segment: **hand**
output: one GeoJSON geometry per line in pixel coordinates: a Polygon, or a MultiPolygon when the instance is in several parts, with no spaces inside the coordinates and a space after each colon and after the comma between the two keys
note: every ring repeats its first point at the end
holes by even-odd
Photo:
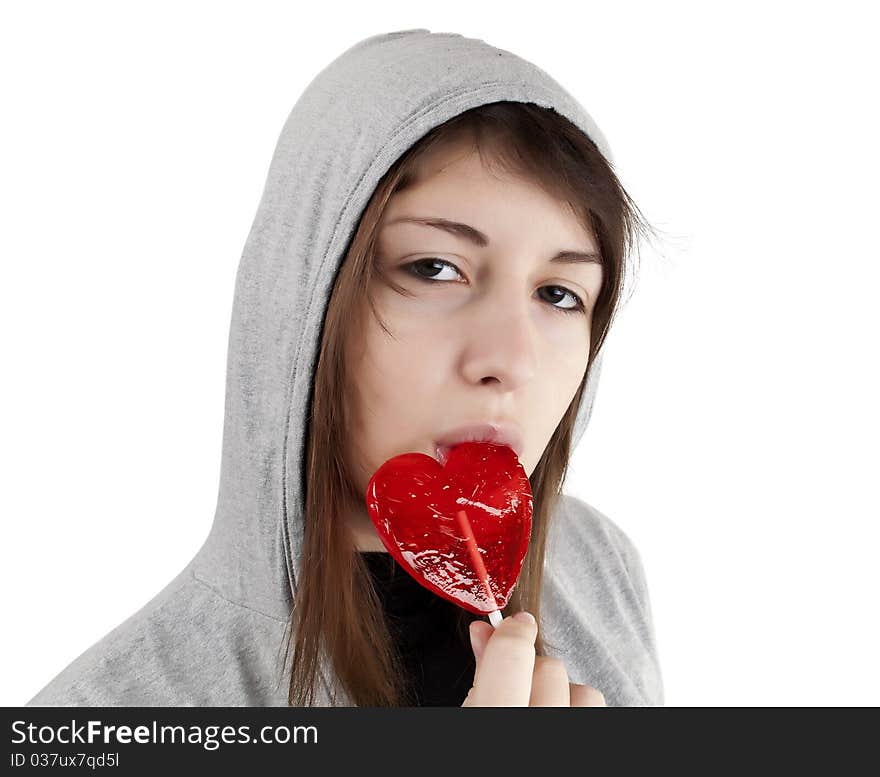
{"type": "Polygon", "coordinates": [[[503,619],[497,628],[484,621],[476,620],[470,624],[470,635],[476,661],[474,683],[462,706],[471,707],[508,707],[531,706],[596,707],[607,706],[603,694],[593,687],[569,682],[564,664],[559,658],[536,656],[534,644],[537,636],[537,627],[533,618],[522,620],[523,613],[503,619]]]}

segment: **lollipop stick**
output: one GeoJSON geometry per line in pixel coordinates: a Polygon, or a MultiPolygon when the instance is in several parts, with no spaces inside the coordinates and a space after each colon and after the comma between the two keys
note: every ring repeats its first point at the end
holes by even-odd
{"type": "Polygon", "coordinates": [[[464,536],[473,566],[494,609],[489,615],[490,622],[495,628],[504,620],[488,582],[488,576],[469,521],[464,510],[458,510],[456,516],[459,526],[464,536]]]}

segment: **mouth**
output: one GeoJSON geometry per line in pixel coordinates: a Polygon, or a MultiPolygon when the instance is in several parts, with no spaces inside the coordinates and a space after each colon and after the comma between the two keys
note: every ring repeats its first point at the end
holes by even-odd
{"type": "Polygon", "coordinates": [[[435,459],[444,467],[448,459],[449,452],[451,451],[453,446],[448,446],[435,444],[435,459]]]}
{"type": "MultiPolygon", "coordinates": [[[[453,445],[447,446],[435,445],[435,452],[434,457],[441,466],[446,466],[450,452],[455,448],[462,443],[457,443],[453,445]]],[[[502,443],[497,443],[493,441],[477,441],[480,442],[491,442],[494,444],[504,444],[502,443]]],[[[505,447],[513,449],[509,445],[505,447]]]]}
{"type": "Polygon", "coordinates": [[[519,457],[523,452],[522,433],[514,423],[500,423],[476,424],[460,427],[448,433],[434,443],[435,449],[435,458],[441,465],[445,465],[452,449],[463,442],[487,442],[499,445],[506,445],[519,457]]]}

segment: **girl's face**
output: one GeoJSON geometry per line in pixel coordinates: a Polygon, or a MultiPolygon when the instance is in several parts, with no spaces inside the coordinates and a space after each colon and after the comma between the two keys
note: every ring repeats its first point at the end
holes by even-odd
{"type": "MultiPolygon", "coordinates": [[[[550,261],[562,251],[598,255],[598,241],[581,226],[571,209],[533,184],[485,169],[477,153],[467,144],[435,149],[422,159],[417,182],[391,199],[379,225],[377,264],[413,296],[405,297],[376,278],[374,292],[378,311],[394,338],[389,337],[368,313],[358,352],[348,354],[356,387],[348,453],[357,476],[358,493],[365,493],[371,475],[389,458],[407,452],[421,452],[435,457],[437,441],[451,430],[464,425],[505,421],[520,427],[523,445],[519,459],[530,476],[579,386],[587,368],[592,311],[603,281],[599,261],[550,261]],[[471,228],[446,229],[406,220],[417,218],[458,222],[471,228]]],[[[348,520],[360,549],[383,550],[364,508],[348,520]]]]}

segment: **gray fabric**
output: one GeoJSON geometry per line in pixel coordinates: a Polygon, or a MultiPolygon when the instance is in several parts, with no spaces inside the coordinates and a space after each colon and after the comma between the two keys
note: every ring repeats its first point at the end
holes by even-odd
{"type": "MultiPolygon", "coordinates": [[[[502,99],[554,108],[581,127],[611,160],[606,140],[582,107],[544,71],[511,53],[460,35],[416,29],[371,36],[348,49],[319,73],[297,101],[282,130],[238,269],[229,339],[221,477],[214,522],[206,541],[188,565],[146,605],[84,652],[29,701],[28,705],[212,705],[286,706],[289,667],[281,667],[280,650],[300,566],[304,454],[310,393],[325,312],[336,274],[372,191],[393,162],[430,129],[466,109],[502,99]]],[[[565,495],[555,516],[547,553],[545,635],[565,661],[572,681],[590,684],[602,690],[609,705],[662,705],[663,691],[644,573],[636,548],[618,526],[583,501],[565,495]]],[[[318,706],[352,704],[325,663],[318,706]]],[[[579,413],[573,445],[584,434],[595,395],[600,364],[597,359],[579,413]]]]}

